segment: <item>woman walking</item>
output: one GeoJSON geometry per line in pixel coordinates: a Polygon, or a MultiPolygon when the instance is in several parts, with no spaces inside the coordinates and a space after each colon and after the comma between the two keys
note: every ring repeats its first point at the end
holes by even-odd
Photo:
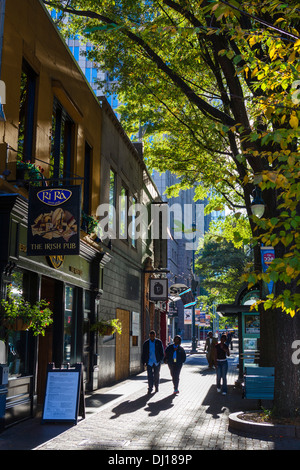
{"type": "Polygon", "coordinates": [[[217,379],[217,391],[222,392],[222,396],[227,394],[227,377],[228,365],[227,358],[230,354],[229,347],[225,344],[226,340],[226,335],[222,334],[220,341],[215,347],[215,360],[217,379]],[[221,386],[221,378],[222,380],[222,389],[221,386]]]}

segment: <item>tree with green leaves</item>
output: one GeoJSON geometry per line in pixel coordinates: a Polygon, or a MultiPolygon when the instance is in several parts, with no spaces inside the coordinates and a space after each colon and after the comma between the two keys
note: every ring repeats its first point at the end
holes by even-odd
{"type": "Polygon", "coordinates": [[[196,254],[195,265],[195,272],[201,279],[201,288],[205,289],[208,295],[208,300],[210,303],[214,301],[220,303],[234,303],[237,292],[243,285],[242,277],[245,272],[251,271],[253,265],[252,258],[252,254],[250,250],[244,247],[240,248],[235,247],[233,243],[228,241],[220,235],[216,237],[209,234],[205,234],[203,245],[196,254]]]}
{"type": "Polygon", "coordinates": [[[248,277],[249,286],[274,281],[274,290],[260,303],[262,360],[266,365],[272,361],[276,369],[274,402],[277,413],[282,416],[295,416],[300,408],[300,370],[292,359],[294,342],[300,339],[300,309],[299,276],[300,267],[299,206],[300,187],[299,130],[300,103],[299,80],[300,25],[299,4],[295,1],[265,0],[229,1],[201,0],[43,0],[46,5],[55,7],[68,15],[65,34],[80,34],[95,46],[88,56],[96,62],[116,80],[116,89],[124,104],[122,111],[122,124],[129,134],[143,134],[145,145],[145,158],[148,164],[162,172],[167,169],[181,176],[181,188],[195,185],[198,197],[203,198],[213,187],[216,197],[211,209],[229,207],[245,223],[246,233],[233,228],[231,235],[237,243],[252,244],[254,251],[254,270],[248,277]],[[260,243],[274,248],[275,258],[266,273],[261,272],[260,243]],[[251,214],[251,204],[254,190],[259,191],[266,206],[261,220],[251,214]],[[274,345],[271,349],[269,335],[274,345]]]}

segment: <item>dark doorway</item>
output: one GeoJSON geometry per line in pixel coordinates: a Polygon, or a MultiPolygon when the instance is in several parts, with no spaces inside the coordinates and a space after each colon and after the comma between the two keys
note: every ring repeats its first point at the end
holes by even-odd
{"type": "MultiPolygon", "coordinates": [[[[53,361],[53,323],[47,327],[45,332],[45,336],[39,336],[38,357],[37,389],[37,398],[38,404],[42,404],[44,399],[45,390],[46,376],[47,364],[53,361]]],[[[50,303],[49,307],[54,313],[55,303],[55,287],[57,283],[55,279],[42,276],[41,289],[41,299],[44,299],[50,303]]]]}

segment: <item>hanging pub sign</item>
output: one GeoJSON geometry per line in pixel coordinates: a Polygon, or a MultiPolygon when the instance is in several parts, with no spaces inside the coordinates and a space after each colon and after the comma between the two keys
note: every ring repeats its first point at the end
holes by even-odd
{"type": "Polygon", "coordinates": [[[149,294],[149,299],[152,301],[167,301],[168,299],[168,279],[163,279],[153,278],[155,279],[150,279],[149,294]]]}
{"type": "Polygon", "coordinates": [[[34,256],[74,255],[79,254],[80,248],[80,186],[69,186],[67,187],[61,187],[45,189],[30,187],[29,196],[28,219],[27,244],[27,255],[34,256]]]}

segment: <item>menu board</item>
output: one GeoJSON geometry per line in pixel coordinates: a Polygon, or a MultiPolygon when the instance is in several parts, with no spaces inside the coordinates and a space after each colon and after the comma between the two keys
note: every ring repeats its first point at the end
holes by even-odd
{"type": "Polygon", "coordinates": [[[57,369],[54,368],[53,364],[49,364],[47,372],[46,388],[42,422],[58,421],[71,422],[77,424],[80,400],[80,393],[82,390],[82,364],[77,364],[75,368],[57,369]]]}

